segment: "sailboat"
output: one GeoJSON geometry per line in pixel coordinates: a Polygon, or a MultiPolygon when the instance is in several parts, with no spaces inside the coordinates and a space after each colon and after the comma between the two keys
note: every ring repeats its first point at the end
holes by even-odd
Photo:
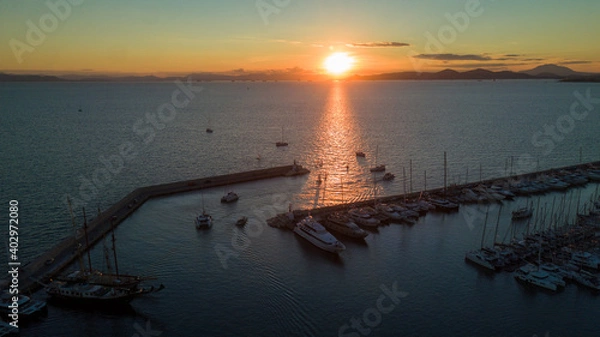
{"type": "Polygon", "coordinates": [[[202,214],[198,215],[197,216],[195,220],[196,229],[208,229],[212,227],[212,224],[213,220],[210,214],[207,213],[204,208],[204,198],[202,194],[202,205],[203,211],[202,209],[202,214]]]}
{"type": "Polygon", "coordinates": [[[488,254],[483,250],[483,246],[485,235],[489,208],[486,212],[482,233],[481,243],[479,248],[481,249],[468,252],[465,256],[465,260],[473,263],[478,266],[482,267],[488,270],[495,271],[497,267],[492,263],[493,257],[488,254]]]}
{"type": "Polygon", "coordinates": [[[281,131],[281,141],[277,142],[276,141],[276,146],[279,147],[289,146],[287,142],[284,142],[283,133],[284,135],[283,128],[282,126],[281,131]]]}
{"type": "Polygon", "coordinates": [[[378,155],[378,145],[376,148],[375,165],[375,167],[370,168],[370,171],[373,172],[382,172],[386,170],[386,169],[385,165],[381,164],[382,165],[377,165],[378,155]]]}
{"type": "MultiPolygon", "coordinates": [[[[116,274],[104,274],[98,271],[94,271],[91,266],[91,260],[89,257],[89,246],[88,249],[88,255],[89,271],[85,271],[80,246],[76,241],[77,254],[80,270],[72,273],[64,277],[59,277],[55,279],[48,285],[46,285],[45,290],[52,300],[63,302],[72,303],[92,308],[99,306],[108,306],[112,307],[125,305],[137,296],[161,290],[165,287],[162,284],[157,290],[154,287],[146,288],[137,287],[143,279],[141,276],[119,275],[114,233],[114,225],[111,221],[114,259],[116,274]]],[[[72,209],[70,209],[73,225],[75,225],[72,209]]],[[[87,223],[85,226],[87,237],[87,223]]]]}

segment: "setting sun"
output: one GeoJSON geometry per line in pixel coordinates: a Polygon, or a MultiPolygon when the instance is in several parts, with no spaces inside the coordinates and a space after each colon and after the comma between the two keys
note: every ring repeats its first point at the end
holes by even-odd
{"type": "Polygon", "coordinates": [[[349,70],[352,66],[355,60],[346,53],[340,52],[336,52],[326,58],[324,65],[327,72],[331,74],[338,75],[342,74],[349,70]]]}

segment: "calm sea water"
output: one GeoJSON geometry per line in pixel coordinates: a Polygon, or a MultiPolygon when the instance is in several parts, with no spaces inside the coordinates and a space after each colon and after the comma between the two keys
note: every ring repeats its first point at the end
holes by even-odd
{"type": "MultiPolygon", "coordinates": [[[[596,160],[600,160],[598,105],[582,121],[568,117],[577,93],[600,97],[599,85],[558,83],[553,81],[404,81],[400,82],[262,83],[197,83],[189,103],[160,118],[157,113],[179,87],[172,83],[0,83],[1,194],[4,201],[18,199],[20,207],[20,258],[25,263],[73,232],[65,196],[72,198],[80,224],[82,205],[89,215],[106,208],[137,187],[160,183],[290,164],[295,160],[313,171],[309,176],[260,181],[148,201],[116,230],[120,270],[134,274],[153,275],[167,287],[160,293],[132,301],[130,313],[89,312],[50,306],[48,317],[23,329],[25,336],[139,336],[162,332],[161,336],[339,336],[339,329],[358,317],[362,328],[345,330],[347,336],[585,336],[597,336],[597,297],[572,285],[557,296],[523,289],[509,273],[485,275],[463,261],[465,251],[479,246],[485,207],[473,205],[451,215],[428,214],[414,228],[391,224],[372,234],[362,243],[344,240],[348,250],[335,259],[286,231],[268,227],[263,220],[286,210],[290,203],[298,209],[388,195],[443,186],[443,152],[447,152],[450,184],[596,160]],[[209,232],[196,232],[192,219],[204,206],[217,221],[209,232]],[[381,162],[398,177],[391,183],[376,182],[367,168],[381,162]],[[385,300],[389,313],[376,312],[378,298],[393,287],[404,296],[397,302],[385,300]],[[218,200],[229,188],[241,195],[238,204],[222,205],[218,200]],[[251,217],[247,227],[238,231],[233,224],[242,214],[251,217]],[[286,149],[273,146],[282,138],[290,144],[286,149]],[[354,151],[365,151],[368,157],[356,160],[354,151]],[[555,136],[543,134],[553,126],[558,130],[555,136]],[[326,177],[323,186],[316,185],[318,175],[326,177]]],[[[548,210],[553,202],[566,204],[587,201],[596,185],[565,194],[548,194],[538,201],[548,210]]],[[[524,229],[510,225],[509,213],[527,200],[521,199],[503,204],[497,235],[501,239],[524,229]]],[[[92,254],[98,268],[105,267],[99,246],[92,254]]],[[[491,207],[490,219],[497,217],[499,206],[491,207]]]]}

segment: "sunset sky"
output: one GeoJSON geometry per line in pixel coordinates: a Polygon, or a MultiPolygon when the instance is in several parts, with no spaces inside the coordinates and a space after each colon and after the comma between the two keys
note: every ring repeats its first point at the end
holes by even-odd
{"type": "Polygon", "coordinates": [[[73,0],[25,1],[0,0],[0,42],[0,72],[32,72],[54,74],[80,73],[141,74],[165,75],[198,72],[262,71],[300,68],[308,72],[325,73],[325,58],[336,52],[344,52],[354,60],[348,73],[361,74],[401,71],[435,71],[451,68],[461,71],[477,68],[496,70],[522,70],[549,63],[560,64],[582,72],[600,72],[600,19],[600,0],[561,1],[471,0],[246,0],[193,1],[189,0],[73,0]]]}

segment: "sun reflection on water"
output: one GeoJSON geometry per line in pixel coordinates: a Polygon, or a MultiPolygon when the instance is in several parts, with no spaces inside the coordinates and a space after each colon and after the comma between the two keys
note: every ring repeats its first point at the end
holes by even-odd
{"type": "Polygon", "coordinates": [[[373,177],[369,171],[369,162],[364,158],[356,158],[356,151],[362,151],[364,144],[361,130],[356,122],[355,114],[348,99],[347,86],[352,84],[345,82],[332,82],[330,90],[318,124],[318,128],[313,139],[315,151],[311,156],[311,161],[308,165],[312,173],[304,189],[302,194],[311,195],[311,207],[331,205],[361,200],[373,197],[374,193],[373,177]]]}

